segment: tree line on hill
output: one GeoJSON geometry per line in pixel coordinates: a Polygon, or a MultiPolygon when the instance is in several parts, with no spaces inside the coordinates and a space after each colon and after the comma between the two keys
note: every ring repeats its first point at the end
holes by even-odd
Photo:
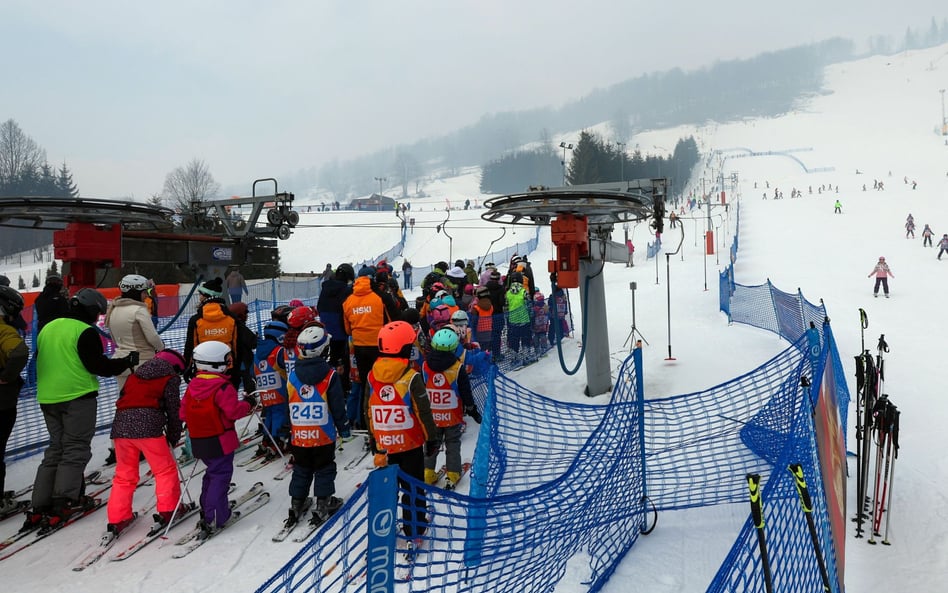
{"type": "Polygon", "coordinates": [[[594,133],[583,131],[576,145],[570,144],[562,150],[563,159],[552,142],[537,148],[512,152],[483,166],[480,183],[481,193],[509,194],[527,191],[532,186],[560,187],[565,184],[576,185],[648,178],[670,178],[672,188],[681,187],[701,158],[694,137],[683,138],[678,141],[672,154],[667,156],[645,154],[637,147],[629,153],[623,143],[609,142],[594,133]]]}

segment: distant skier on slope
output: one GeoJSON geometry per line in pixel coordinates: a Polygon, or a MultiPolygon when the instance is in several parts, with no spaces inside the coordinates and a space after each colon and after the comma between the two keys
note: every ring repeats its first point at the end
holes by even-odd
{"type": "Polygon", "coordinates": [[[941,259],[942,254],[948,252],[948,234],[943,234],[943,236],[938,244],[939,252],[936,259],[941,259]]]}
{"type": "Polygon", "coordinates": [[[877,263],[874,268],[867,277],[871,277],[874,275],[876,279],[873,292],[874,297],[877,297],[880,285],[883,287],[884,293],[886,298],[889,298],[889,291],[887,279],[894,276],[885,260],[885,257],[880,256],[877,263]]]}

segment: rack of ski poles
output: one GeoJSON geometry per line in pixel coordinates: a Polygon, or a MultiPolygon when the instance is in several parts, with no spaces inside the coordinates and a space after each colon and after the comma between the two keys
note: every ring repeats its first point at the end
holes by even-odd
{"type": "Polygon", "coordinates": [[[890,545],[889,530],[892,508],[895,462],[898,457],[899,443],[899,411],[885,391],[885,355],[889,353],[889,346],[883,333],[878,339],[875,356],[865,347],[865,331],[868,327],[868,317],[864,309],[859,309],[861,329],[861,352],[856,358],[857,397],[856,432],[856,462],[857,468],[856,513],[852,521],[856,523],[856,538],[863,538],[865,531],[869,532],[867,543],[875,545],[879,536],[883,545],[890,545]],[[885,518],[884,532],[881,526],[885,518]]]}

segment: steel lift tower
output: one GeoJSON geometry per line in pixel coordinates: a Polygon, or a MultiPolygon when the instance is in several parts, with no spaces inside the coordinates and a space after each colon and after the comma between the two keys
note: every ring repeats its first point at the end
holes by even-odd
{"type": "Polygon", "coordinates": [[[605,262],[624,263],[629,259],[626,245],[610,240],[616,224],[653,219],[652,227],[661,232],[668,181],[664,177],[598,184],[578,185],[561,188],[532,188],[529,192],[493,198],[485,202],[486,212],[481,216],[484,220],[497,223],[530,226],[551,226],[552,240],[556,248],[556,259],[547,262],[551,280],[558,286],[564,288],[579,288],[581,305],[585,320],[582,337],[584,343],[587,380],[586,395],[593,396],[611,391],[610,355],[603,271],[605,262]]]}

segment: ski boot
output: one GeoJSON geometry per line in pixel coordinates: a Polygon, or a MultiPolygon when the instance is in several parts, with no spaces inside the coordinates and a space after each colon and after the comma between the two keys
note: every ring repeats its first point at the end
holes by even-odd
{"type": "Polygon", "coordinates": [[[95,499],[85,495],[81,495],[78,500],[74,501],[67,499],[53,498],[53,511],[44,517],[44,527],[56,528],[74,516],[83,513],[95,507],[95,499]]]}
{"type": "Polygon", "coordinates": [[[452,472],[448,471],[446,476],[445,490],[455,490],[456,486],[459,481],[461,476],[459,472],[452,472]]]}
{"type": "Polygon", "coordinates": [[[288,517],[285,523],[286,527],[296,524],[302,517],[307,505],[307,498],[292,498],[290,508],[288,512],[288,517]]]}
{"type": "Polygon", "coordinates": [[[107,532],[114,537],[118,537],[137,517],[137,512],[132,517],[128,518],[117,523],[111,523],[107,524],[107,532]]]}
{"type": "Polygon", "coordinates": [[[315,509],[310,520],[310,524],[314,526],[321,525],[340,509],[343,504],[342,500],[333,496],[327,497],[319,497],[316,501],[315,509]]]}

